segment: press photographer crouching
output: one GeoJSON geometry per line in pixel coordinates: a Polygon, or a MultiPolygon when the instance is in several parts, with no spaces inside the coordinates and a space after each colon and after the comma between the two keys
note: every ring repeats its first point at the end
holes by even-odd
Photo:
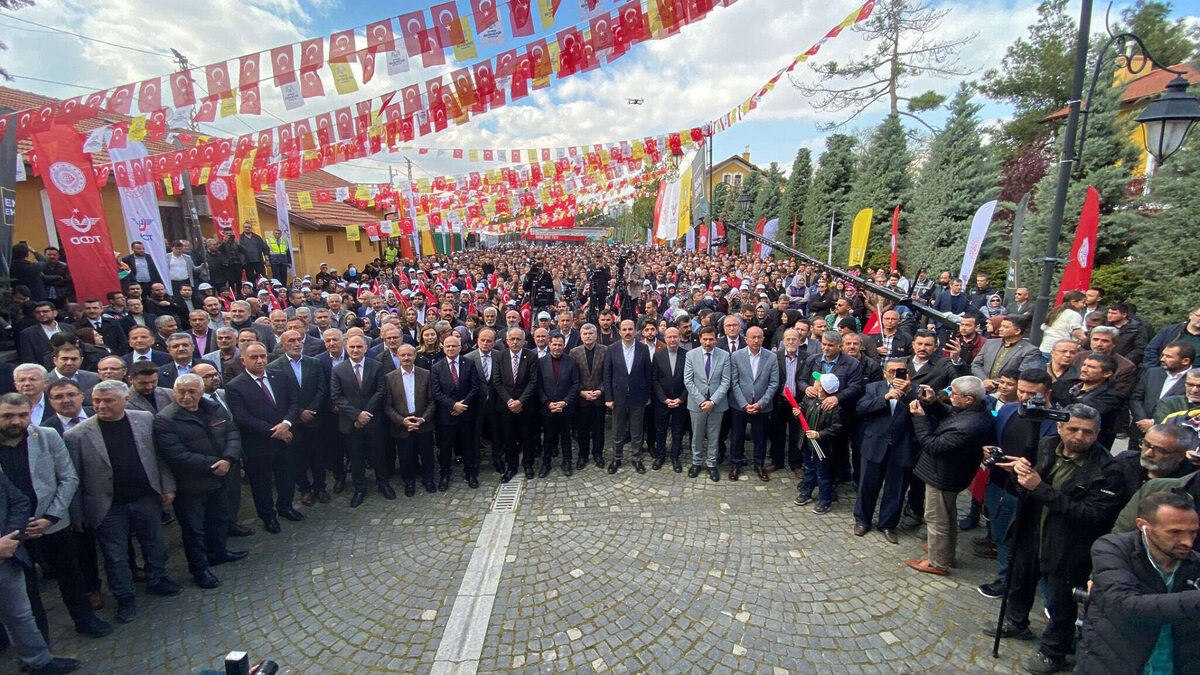
{"type": "MultiPolygon", "coordinates": [[[[997,412],[995,419],[996,439],[1005,456],[1035,461],[1041,439],[1057,434],[1057,422],[1066,418],[1066,412],[1052,409],[1050,401],[1052,381],[1050,376],[1043,368],[1031,368],[1020,371],[1017,380],[1017,401],[1004,404],[997,412]]],[[[994,467],[990,472],[984,500],[990,517],[990,535],[995,547],[998,569],[995,581],[979,585],[978,591],[987,598],[1000,598],[1004,594],[1012,548],[1010,525],[1020,498],[1017,483],[1007,471],[994,467]]]]}
{"type": "Polygon", "coordinates": [[[1194,549],[1200,522],[1189,493],[1165,491],[1151,494],[1139,503],[1135,531],[1103,536],[1092,547],[1093,581],[1086,607],[1076,669],[1078,673],[1130,674],[1151,673],[1190,673],[1200,671],[1200,555],[1194,549]]]}
{"type": "MultiPolygon", "coordinates": [[[[1068,668],[1066,657],[1072,652],[1077,608],[1071,589],[1085,585],[1091,570],[1090,547],[1095,540],[1108,532],[1125,501],[1123,475],[1107,449],[1097,441],[1101,426],[1100,414],[1088,405],[1077,404],[1067,407],[1068,420],[1056,423],[1058,435],[1041,439],[1035,463],[1024,457],[1006,457],[995,465],[1008,471],[1026,493],[1024,504],[1010,526],[1015,548],[1007,608],[999,636],[1032,639],[1028,618],[1039,582],[1045,582],[1045,603],[1050,619],[1040,639],[1038,649],[1023,665],[1028,673],[1054,673],[1068,668]]],[[[995,626],[988,626],[984,634],[995,635],[995,626]]]]}

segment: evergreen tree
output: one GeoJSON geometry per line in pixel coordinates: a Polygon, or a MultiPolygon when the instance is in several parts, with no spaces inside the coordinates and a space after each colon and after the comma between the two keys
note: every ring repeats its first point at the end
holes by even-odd
{"type": "MultiPolygon", "coordinates": [[[[1081,164],[1072,175],[1068,191],[1057,257],[1066,258],[1070,253],[1088,186],[1094,186],[1099,193],[1100,213],[1097,247],[1094,263],[1095,267],[1123,259],[1128,253],[1134,224],[1139,216],[1123,203],[1131,190],[1140,153],[1130,139],[1135,121],[1128,117],[1121,117],[1119,103],[1124,86],[1106,87],[1097,87],[1096,97],[1086,105],[1089,118],[1081,164]]],[[[1025,285],[1036,288],[1041,277],[1041,265],[1028,262],[1029,258],[1039,257],[1045,254],[1058,173],[1053,170],[1039,183],[1026,220],[1021,246],[1023,254],[1022,273],[1025,285]]],[[[1051,304],[1062,272],[1061,265],[1052,278],[1051,304]]],[[[1112,73],[1110,69],[1100,76],[1111,81],[1112,73]]],[[[1055,149],[1055,156],[1061,156],[1061,141],[1055,149]]]]}
{"type": "Polygon", "coordinates": [[[855,153],[857,142],[855,137],[843,134],[836,134],[826,138],[826,148],[819,158],[818,167],[813,176],[801,219],[804,224],[797,239],[798,249],[820,259],[825,259],[830,220],[835,220],[835,227],[849,227],[853,213],[849,213],[848,199],[855,177],[857,159],[855,153]]]}
{"type": "Polygon", "coordinates": [[[910,268],[926,267],[935,275],[943,269],[955,271],[960,264],[974,213],[982,203],[996,197],[999,174],[982,142],[978,114],[982,106],[972,100],[972,90],[963,83],[948,106],[950,114],[943,129],[933,137],[929,156],[914,187],[907,235],[902,231],[901,256],[910,268]]]}
{"type": "Polygon", "coordinates": [[[811,153],[809,149],[803,147],[798,149],[784,193],[779,215],[780,223],[777,240],[786,243],[793,241],[793,227],[795,227],[797,236],[801,228],[801,215],[808,196],[810,182],[812,175],[811,153]]]}
{"type": "Polygon", "coordinates": [[[861,209],[870,208],[875,209],[865,258],[890,251],[890,226],[893,210],[896,205],[901,206],[901,222],[906,220],[905,212],[911,198],[912,178],[908,169],[913,157],[908,149],[906,133],[898,115],[890,115],[872,132],[868,147],[860,159],[852,190],[848,199],[848,205],[852,211],[844,227],[838,228],[834,245],[834,260],[849,253],[853,217],[861,209]]]}
{"type": "Polygon", "coordinates": [[[718,182],[713,186],[712,195],[712,202],[709,213],[716,214],[712,217],[716,220],[720,220],[725,207],[726,201],[729,197],[730,191],[729,186],[723,182],[718,182]]]}
{"type": "Polygon", "coordinates": [[[1165,66],[1171,66],[1196,56],[1200,34],[1200,28],[1189,28],[1183,17],[1171,22],[1168,18],[1172,10],[1172,3],[1142,0],[1137,0],[1134,6],[1125,8],[1121,14],[1122,24],[1116,29],[1133,33],[1143,40],[1151,55],[1165,66]]]}
{"type": "MultiPolygon", "coordinates": [[[[754,218],[754,202],[763,183],[762,174],[758,171],[752,171],[743,182],[742,193],[751,197],[751,201],[744,206],[736,200],[731,201],[733,205],[730,218],[727,222],[753,229],[756,222],[754,218]]],[[[740,240],[741,233],[727,229],[726,233],[732,248],[736,248],[740,240]]]]}
{"type": "Polygon", "coordinates": [[[782,191],[786,182],[777,162],[772,162],[766,173],[762,175],[762,179],[755,194],[755,200],[751,217],[755,224],[762,218],[770,219],[778,217],[782,207],[783,197],[782,191]]]}

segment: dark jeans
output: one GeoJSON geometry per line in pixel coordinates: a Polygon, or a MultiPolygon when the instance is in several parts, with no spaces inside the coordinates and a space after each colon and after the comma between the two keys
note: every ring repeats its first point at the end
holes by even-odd
{"type": "Polygon", "coordinates": [[[586,460],[589,456],[594,459],[602,460],[604,448],[604,431],[605,409],[604,405],[594,406],[584,406],[580,405],[575,412],[575,424],[577,431],[580,458],[586,460]]]}
{"type": "Polygon", "coordinates": [[[353,429],[345,436],[347,443],[353,484],[356,491],[366,490],[368,485],[366,477],[365,460],[369,458],[375,474],[376,483],[379,484],[389,480],[391,465],[385,465],[386,459],[383,444],[383,439],[379,437],[378,431],[373,423],[361,429],[353,429]]]}
{"type": "Polygon", "coordinates": [[[863,459],[857,499],[854,510],[855,523],[867,527],[871,527],[877,501],[879,505],[878,528],[882,530],[897,528],[902,512],[904,479],[907,469],[885,456],[884,461],[876,462],[863,459]],[[880,494],[882,488],[882,499],[880,494]]]}
{"type": "Polygon", "coordinates": [[[246,280],[254,284],[259,276],[265,276],[265,265],[262,261],[255,263],[245,263],[243,266],[246,280]]]}
{"type": "Polygon", "coordinates": [[[539,445],[535,443],[533,418],[537,416],[536,411],[525,410],[516,414],[506,411],[500,412],[500,418],[503,438],[505,446],[505,460],[507,470],[513,471],[522,466],[527,469],[532,468],[539,453],[539,445]]]}
{"type": "Polygon", "coordinates": [[[463,415],[452,424],[446,425],[437,425],[437,438],[439,471],[441,477],[447,478],[451,475],[454,457],[458,455],[462,458],[464,478],[478,477],[479,463],[479,453],[478,446],[472,444],[475,439],[473,418],[463,415]]]}
{"type": "Polygon", "coordinates": [[[771,415],[770,427],[771,431],[771,463],[780,468],[802,469],[803,465],[803,457],[801,449],[804,444],[803,430],[798,420],[793,414],[789,403],[777,401],[771,415]]]}
{"type": "Polygon", "coordinates": [[[199,576],[209,569],[209,559],[219,559],[225,556],[229,518],[224,490],[216,489],[201,493],[177,492],[174,504],[174,510],[180,526],[184,552],[187,559],[189,572],[194,576],[199,576]]]}
{"type": "Polygon", "coordinates": [[[1013,541],[1009,534],[1009,527],[1019,502],[1019,497],[998,486],[989,484],[985,492],[985,503],[988,510],[991,536],[997,547],[998,578],[1002,580],[1006,578],[1008,567],[1008,561],[1013,545],[1013,541]]]}
{"type": "Polygon", "coordinates": [[[551,449],[557,448],[560,454],[563,468],[572,467],[571,432],[573,425],[573,413],[561,412],[541,416],[544,433],[545,452],[543,456],[542,465],[548,467],[552,464],[551,449]]]}
{"type": "Polygon", "coordinates": [[[76,533],[77,556],[86,593],[99,593],[102,588],[99,572],[99,561],[97,545],[94,528],[85,527],[82,532],[76,533]]]}
{"type": "Polygon", "coordinates": [[[165,580],[166,549],[161,530],[161,501],[159,495],[148,495],[128,504],[113,505],[96,529],[96,536],[104,558],[105,570],[110,590],[119,602],[133,600],[134,588],[129,562],[129,537],[131,533],[137,538],[143,554],[148,583],[153,585],[165,580]]]}
{"type": "Polygon", "coordinates": [[[676,408],[669,408],[665,405],[657,402],[653,405],[655,409],[654,415],[656,436],[656,443],[653,455],[655,459],[666,459],[666,440],[668,429],[671,433],[672,438],[670,449],[670,458],[674,460],[680,458],[682,447],[683,435],[689,424],[690,418],[686,405],[686,395],[676,408]]]}
{"type": "Polygon", "coordinates": [[[769,413],[763,412],[748,415],[744,410],[732,410],[731,415],[731,427],[730,458],[732,463],[737,466],[745,466],[747,462],[745,454],[745,446],[746,426],[749,422],[751,438],[753,443],[753,463],[756,468],[764,466],[766,457],[767,424],[769,417],[769,413]]]}
{"type": "Polygon", "coordinates": [[[277,511],[288,510],[292,508],[295,491],[295,475],[292,462],[292,449],[288,447],[277,449],[262,448],[258,452],[246,456],[244,460],[257,515],[265,522],[275,519],[277,511]]]}
{"type": "Polygon", "coordinates": [[[1043,574],[1040,570],[1039,539],[1037,523],[1022,519],[1013,566],[1009,601],[1006,618],[1018,627],[1028,627],[1029,615],[1039,583],[1043,584],[1044,599],[1050,618],[1040,640],[1039,647],[1044,654],[1053,658],[1064,657],[1073,652],[1073,641],[1078,608],[1072,597],[1073,588],[1086,585],[1088,578],[1088,570],[1058,570],[1051,574],[1043,574]]]}
{"type": "Polygon", "coordinates": [[[88,623],[94,618],[94,613],[87,599],[84,579],[79,562],[79,551],[76,533],[69,528],[26,542],[31,554],[42,558],[51,570],[58,584],[61,597],[74,623],[78,626],[88,623]]]}
{"type": "Polygon", "coordinates": [[[406,486],[415,486],[417,475],[420,475],[422,484],[428,486],[434,484],[435,474],[434,470],[435,462],[434,432],[410,432],[407,436],[394,439],[399,459],[401,478],[406,486]]]}
{"type": "MultiPolygon", "coordinates": [[[[798,491],[803,495],[812,495],[814,488],[819,488],[818,500],[820,504],[825,505],[831,504],[834,498],[833,475],[831,464],[832,457],[827,453],[824,460],[820,459],[815,452],[811,452],[805,457],[804,470],[804,476],[798,491]]],[[[828,453],[828,445],[823,445],[824,450],[828,453]]]]}
{"type": "MultiPolygon", "coordinates": [[[[0,561],[0,622],[11,636],[23,666],[30,667],[40,667],[49,663],[52,657],[49,651],[46,636],[47,630],[35,620],[35,612],[31,605],[36,593],[36,584],[33,593],[29,593],[27,579],[36,575],[31,571],[27,570],[14,560],[0,561]]],[[[7,637],[3,644],[8,645],[7,637]]]]}

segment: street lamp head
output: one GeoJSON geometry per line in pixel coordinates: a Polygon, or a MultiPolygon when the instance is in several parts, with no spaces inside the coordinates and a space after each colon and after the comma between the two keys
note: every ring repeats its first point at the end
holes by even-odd
{"type": "Polygon", "coordinates": [[[735,199],[736,203],[744,206],[753,203],[754,199],[749,193],[748,191],[744,191],[735,199]]]}
{"type": "Polygon", "coordinates": [[[1138,118],[1147,150],[1155,159],[1159,165],[1182,148],[1191,129],[1200,118],[1200,100],[1186,92],[1190,83],[1181,74],[1167,84],[1165,93],[1149,104],[1138,118]]]}

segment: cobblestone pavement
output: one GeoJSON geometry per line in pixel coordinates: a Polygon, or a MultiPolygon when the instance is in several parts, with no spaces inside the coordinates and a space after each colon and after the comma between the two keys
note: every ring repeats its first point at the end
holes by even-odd
{"type": "MultiPolygon", "coordinates": [[[[978,628],[995,617],[999,602],[982,598],[973,587],[992,578],[995,563],[972,557],[968,540],[980,531],[960,536],[960,568],[944,579],[921,574],[904,567],[905,558],[920,557],[923,531],[902,531],[900,546],[890,545],[875,531],[860,539],[851,535],[853,495],[846,488],[830,513],[820,516],[792,504],[796,481],[780,472],[767,484],[746,475],[736,484],[662,470],[638,476],[627,464],[615,477],[592,465],[568,480],[557,473],[525,483],[491,609],[477,664],[479,672],[971,672],[1012,671],[1034,648],[1032,643],[1005,643],[997,661],[978,628]]],[[[85,640],[74,634],[52,581],[43,585],[57,653],[83,658],[89,673],[189,672],[219,667],[224,653],[237,648],[278,661],[288,673],[430,672],[441,640],[462,638],[443,634],[499,480],[489,470],[474,492],[457,477],[449,492],[387,502],[373,491],[364,506],[352,512],[345,493],[330,504],[301,509],[309,517],[274,536],[261,532],[230,544],[251,551],[248,560],[215,568],[223,583],[218,590],[202,591],[189,584],[176,525],[167,528],[171,576],[186,586],[181,596],[165,599],[139,594],[140,616],[103,640],[85,640]]],[[[109,597],[100,616],[110,620],[116,603],[109,597]]],[[[4,655],[2,668],[15,668],[11,653],[4,655]]],[[[1034,631],[1045,625],[1038,606],[1034,631]]]]}

